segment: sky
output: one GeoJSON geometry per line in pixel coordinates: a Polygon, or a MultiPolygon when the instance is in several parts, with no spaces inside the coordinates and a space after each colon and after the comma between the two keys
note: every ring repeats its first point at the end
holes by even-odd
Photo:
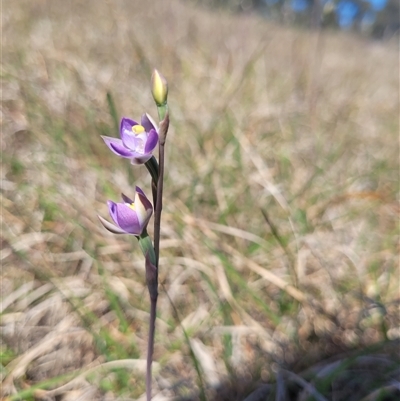
{"type": "MultiPolygon", "coordinates": [[[[351,28],[355,19],[360,14],[360,9],[357,3],[351,0],[339,0],[335,9],[337,21],[340,27],[344,29],[351,28]]],[[[385,8],[388,0],[366,0],[370,5],[370,10],[363,15],[361,21],[367,24],[371,24],[375,21],[376,13],[385,8]]],[[[302,12],[307,10],[312,4],[312,0],[289,0],[290,7],[296,12],[302,12]]],[[[268,5],[273,5],[279,2],[279,0],[264,0],[268,5]]],[[[322,4],[332,3],[332,0],[322,0],[322,4]]]]}
{"type": "MultiPolygon", "coordinates": [[[[341,0],[338,4],[336,8],[336,13],[337,19],[339,26],[345,29],[350,28],[353,24],[354,20],[359,14],[361,10],[360,9],[356,2],[349,0],[341,0]]],[[[382,10],[387,4],[387,0],[367,0],[370,4],[370,9],[361,17],[361,21],[366,24],[370,25],[375,21],[376,17],[376,13],[382,10]]]]}

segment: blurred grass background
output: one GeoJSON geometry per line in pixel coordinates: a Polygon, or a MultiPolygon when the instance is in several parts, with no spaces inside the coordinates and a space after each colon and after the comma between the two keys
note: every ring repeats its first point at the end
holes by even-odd
{"type": "Polygon", "coordinates": [[[149,302],[144,282],[144,263],[134,238],[111,235],[100,226],[96,214],[107,217],[107,199],[119,200],[121,190],[129,196],[137,184],[150,194],[150,180],[144,168],[134,168],[109,152],[99,135],[119,136],[109,103],[114,103],[117,115],[138,119],[145,111],[157,117],[149,87],[153,67],[168,78],[171,127],[168,138],[165,195],[161,243],[160,294],[156,336],[154,390],[157,400],[242,400],[264,382],[264,399],[386,400],[399,395],[399,203],[399,58],[397,42],[370,42],[347,33],[310,31],[279,26],[253,15],[237,15],[195,7],[192,3],[179,2],[23,0],[3,5],[1,183],[2,216],[1,285],[1,356],[2,396],[7,400],[143,400],[149,302]]]}

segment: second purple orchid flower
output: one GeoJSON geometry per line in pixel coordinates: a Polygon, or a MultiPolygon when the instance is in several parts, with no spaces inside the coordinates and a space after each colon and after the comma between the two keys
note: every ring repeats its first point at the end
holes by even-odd
{"type": "Polygon", "coordinates": [[[153,212],[153,208],[150,202],[142,190],[137,186],[134,201],[122,193],[123,202],[117,203],[108,200],[109,213],[115,224],[109,222],[100,216],[98,216],[104,227],[109,231],[115,234],[129,234],[139,236],[145,231],[148,223],[153,212]]]}
{"type": "Polygon", "coordinates": [[[148,114],[144,114],[141,119],[141,123],[140,124],[135,121],[128,118],[122,118],[120,126],[120,135],[121,139],[106,136],[102,136],[103,140],[112,152],[121,157],[130,159],[133,165],[145,164],[152,156],[152,153],[157,145],[159,138],[156,124],[148,114]]]}

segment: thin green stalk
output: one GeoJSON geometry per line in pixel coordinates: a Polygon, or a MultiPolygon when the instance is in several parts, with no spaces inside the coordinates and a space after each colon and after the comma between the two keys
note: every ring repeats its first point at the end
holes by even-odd
{"type": "MultiPolygon", "coordinates": [[[[164,169],[164,160],[165,142],[169,124],[169,117],[167,111],[160,124],[159,137],[159,150],[158,173],[158,178],[156,191],[156,195],[152,194],[155,199],[154,226],[154,243],[155,263],[150,264],[146,260],[146,274],[151,303],[150,314],[150,321],[148,343],[146,378],[146,395],[147,401],[151,401],[152,385],[152,362],[154,349],[155,327],[158,292],[158,277],[159,255],[160,234],[162,206],[164,169]]],[[[159,116],[163,115],[160,111],[161,107],[159,109],[159,116]]]]}
{"type": "Polygon", "coordinates": [[[156,265],[158,268],[159,256],[160,232],[161,224],[162,200],[163,185],[164,165],[163,167],[164,161],[164,145],[160,145],[160,159],[159,179],[157,187],[157,202],[155,211],[154,230],[154,246],[156,257],[156,265]]]}
{"type": "Polygon", "coordinates": [[[156,208],[157,200],[157,186],[159,174],[159,168],[158,163],[154,156],[152,156],[151,159],[146,162],[145,165],[150,174],[152,178],[152,192],[153,202],[154,208],[156,208]]]}
{"type": "Polygon", "coordinates": [[[153,155],[145,164],[145,165],[151,176],[153,180],[153,181],[157,183],[158,181],[159,171],[158,173],[159,167],[156,159],[153,155]]]}
{"type": "Polygon", "coordinates": [[[163,114],[166,117],[160,122],[159,137],[159,173],[157,185],[157,202],[155,206],[154,223],[154,246],[156,257],[156,266],[158,269],[159,254],[160,232],[161,224],[162,202],[163,191],[164,171],[164,160],[165,146],[166,138],[169,126],[169,117],[168,110],[164,106],[158,108],[160,118],[163,114]]]}
{"type": "Polygon", "coordinates": [[[158,293],[154,296],[150,295],[151,302],[150,311],[150,323],[149,327],[148,348],[147,357],[146,378],[146,393],[147,401],[151,401],[152,395],[152,363],[154,348],[155,329],[156,313],[158,293]]]}
{"type": "Polygon", "coordinates": [[[156,256],[150,236],[148,234],[147,230],[145,229],[140,236],[137,237],[137,238],[139,242],[139,246],[142,252],[146,259],[148,258],[150,262],[154,265],[156,264],[156,256]]]}

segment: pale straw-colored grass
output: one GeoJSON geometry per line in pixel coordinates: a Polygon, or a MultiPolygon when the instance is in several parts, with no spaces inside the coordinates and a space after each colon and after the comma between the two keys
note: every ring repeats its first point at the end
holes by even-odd
{"type": "MultiPolygon", "coordinates": [[[[367,42],[348,33],[310,32],[273,25],[254,15],[233,15],[202,9],[178,1],[160,2],[122,1],[24,1],[3,6],[2,133],[1,197],[2,207],[1,288],[2,392],[7,399],[84,400],[143,399],[149,301],[144,282],[144,264],[135,239],[106,233],[95,215],[107,216],[106,199],[119,200],[119,192],[132,193],[135,183],[150,193],[150,180],[144,168],[131,168],[126,161],[113,157],[100,139],[101,134],[117,136],[105,95],[110,91],[119,115],[137,118],[145,111],[156,116],[149,89],[150,72],[155,66],[168,78],[170,89],[171,129],[168,137],[164,211],[161,231],[160,292],[155,351],[154,399],[171,400],[178,396],[196,399],[200,384],[192,356],[196,356],[208,399],[243,400],[262,380],[271,384],[259,390],[283,401],[296,382],[298,399],[339,399],[349,371],[345,351],[354,348],[362,353],[351,358],[355,370],[364,366],[369,378],[372,371],[361,350],[399,337],[398,182],[399,82],[398,50],[395,43],[367,42]],[[333,390],[321,389],[316,381],[328,377],[333,390]],[[223,394],[214,389],[227,379],[232,381],[223,394]],[[316,363],[339,353],[337,360],[316,363]],[[341,374],[329,376],[339,366],[341,374]]],[[[366,400],[378,399],[380,386],[395,394],[397,382],[389,375],[360,395],[366,400]]],[[[378,351],[391,367],[396,348],[389,344],[378,351]]],[[[375,378],[384,366],[383,361],[376,363],[375,378]]]]}

